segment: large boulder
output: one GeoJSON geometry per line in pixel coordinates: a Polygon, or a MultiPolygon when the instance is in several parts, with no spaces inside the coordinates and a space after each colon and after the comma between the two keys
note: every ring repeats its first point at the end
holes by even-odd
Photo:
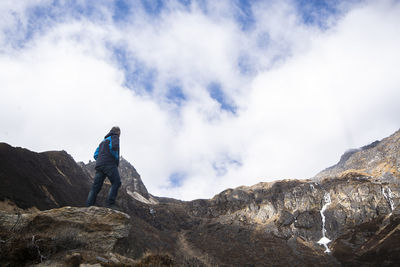
{"type": "Polygon", "coordinates": [[[92,206],[88,208],[66,207],[44,211],[22,214],[16,214],[0,211],[0,234],[1,242],[0,259],[3,264],[11,266],[44,262],[62,262],[66,263],[73,261],[81,263],[83,262],[104,261],[102,262],[110,261],[112,257],[115,262],[121,262],[122,256],[118,255],[115,251],[118,242],[123,242],[128,236],[130,228],[130,216],[124,213],[110,209],[97,207],[92,206]]]}

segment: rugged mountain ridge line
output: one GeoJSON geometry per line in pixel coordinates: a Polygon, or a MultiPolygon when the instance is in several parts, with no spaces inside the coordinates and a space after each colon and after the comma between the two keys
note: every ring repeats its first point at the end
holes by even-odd
{"type": "MultiPolygon", "coordinates": [[[[116,253],[122,257],[138,259],[147,251],[156,251],[169,254],[175,266],[275,266],[279,265],[302,266],[390,266],[396,263],[400,254],[400,217],[399,213],[400,195],[400,130],[391,136],[362,148],[345,153],[337,164],[323,171],[313,178],[306,180],[285,180],[228,189],[210,199],[185,201],[156,197],[149,194],[135,168],[125,160],[121,160],[121,175],[124,185],[120,191],[117,204],[130,216],[128,236],[118,243],[116,253]],[[317,243],[325,236],[323,245],[317,243]],[[332,253],[325,253],[327,247],[332,253]]],[[[82,200],[87,197],[93,173],[93,163],[77,165],[66,152],[35,153],[0,143],[0,157],[4,151],[13,154],[12,161],[0,162],[0,176],[7,187],[16,191],[0,191],[0,199],[11,201],[21,208],[36,206],[40,209],[48,209],[64,205],[69,201],[60,192],[61,188],[49,186],[53,183],[63,184],[63,191],[72,192],[78,187],[85,190],[82,200]],[[28,202],[23,193],[33,183],[33,193],[28,202]]],[[[108,188],[106,183],[99,196],[99,205],[104,201],[108,188]]]]}
{"type": "Polygon", "coordinates": [[[346,152],[337,164],[326,169],[317,174],[315,178],[319,180],[332,177],[339,177],[351,172],[373,177],[379,178],[380,181],[384,181],[392,183],[399,183],[400,175],[400,130],[390,136],[380,141],[376,141],[368,145],[358,149],[353,149],[346,152]]]}

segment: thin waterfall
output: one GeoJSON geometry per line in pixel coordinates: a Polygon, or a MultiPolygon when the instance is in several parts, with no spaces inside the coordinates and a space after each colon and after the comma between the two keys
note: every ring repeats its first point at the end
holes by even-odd
{"type": "Polygon", "coordinates": [[[318,242],[318,244],[320,244],[324,246],[325,248],[325,253],[330,253],[331,251],[328,247],[328,245],[326,245],[332,241],[326,237],[325,221],[326,219],[324,213],[327,208],[331,203],[330,193],[325,193],[324,196],[324,201],[325,203],[320,211],[320,212],[322,219],[322,237],[318,242]]]}

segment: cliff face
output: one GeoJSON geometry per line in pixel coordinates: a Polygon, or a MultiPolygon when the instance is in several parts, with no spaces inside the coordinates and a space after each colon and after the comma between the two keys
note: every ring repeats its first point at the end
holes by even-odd
{"type": "MultiPolygon", "coordinates": [[[[255,225],[284,238],[296,235],[310,241],[318,241],[322,236],[322,219],[321,212],[324,207],[326,236],[331,239],[335,239],[345,230],[354,226],[382,215],[388,215],[398,206],[400,187],[396,184],[374,182],[363,176],[357,176],[344,179],[334,178],[317,183],[312,181],[281,181],[268,184],[260,184],[250,187],[243,187],[232,190],[228,190],[214,197],[203,211],[204,215],[224,223],[239,223],[247,225],[255,225]]],[[[193,213],[198,213],[198,209],[194,209],[193,213]]]]}
{"type": "Polygon", "coordinates": [[[346,266],[397,266],[400,259],[400,249],[399,245],[400,235],[400,209],[398,206],[393,212],[386,216],[379,216],[372,220],[360,224],[347,230],[338,238],[333,242],[331,246],[334,256],[342,262],[346,266]]]}
{"type": "MultiPolygon", "coordinates": [[[[139,175],[133,166],[121,158],[120,172],[123,184],[118,196],[117,203],[121,210],[130,216],[128,233],[116,243],[111,237],[110,242],[116,246],[105,249],[121,258],[139,259],[146,251],[155,251],[170,254],[171,258],[164,258],[166,266],[173,264],[177,266],[375,266],[392,266],[398,263],[400,252],[400,183],[399,168],[400,130],[389,137],[362,148],[346,152],[337,165],[329,168],[309,180],[284,180],[225,190],[211,199],[186,202],[172,199],[154,197],[148,193],[139,175]]],[[[78,185],[86,188],[82,200],[86,198],[94,172],[93,163],[81,164],[80,172],[73,161],[68,168],[62,168],[70,158],[65,152],[38,154],[26,151],[19,160],[31,171],[49,170],[44,177],[57,177],[67,186],[69,180],[76,176],[86,181],[73,183],[71,190],[78,185]],[[65,158],[58,163],[53,157],[65,158]],[[57,167],[64,175],[60,176],[57,167]]],[[[27,171],[23,173],[8,161],[0,170],[7,183],[18,181],[20,186],[7,186],[13,190],[6,195],[5,190],[1,192],[2,199],[8,199],[21,208],[29,207],[20,189],[28,188],[32,181],[27,171]],[[16,174],[17,180],[10,180],[16,174]]],[[[32,189],[36,193],[35,202],[38,207],[52,208],[45,190],[38,190],[40,184],[32,189]]],[[[48,190],[60,206],[73,200],[60,201],[58,188],[52,189],[48,190]]],[[[99,206],[105,199],[108,188],[106,183],[99,197],[99,206]]],[[[5,217],[11,217],[9,208],[8,215],[0,214],[0,222],[4,225],[5,217]]],[[[50,225],[50,221],[44,219],[42,225],[50,225]]],[[[0,244],[9,248],[9,242],[0,244]]],[[[68,210],[61,209],[62,213],[68,214],[68,210]]],[[[3,229],[10,229],[11,223],[3,229]]],[[[51,258],[58,259],[55,253],[51,258]]]]}
{"type": "MultiPolygon", "coordinates": [[[[370,243],[375,234],[366,235],[364,239],[355,240],[345,237],[366,223],[372,224],[376,229],[380,229],[379,223],[385,218],[390,221],[398,209],[400,188],[397,184],[378,183],[375,176],[371,181],[369,177],[355,176],[356,177],[336,178],[328,179],[318,183],[311,181],[282,181],[266,184],[262,183],[251,187],[243,187],[225,191],[203,204],[201,209],[191,206],[191,212],[198,216],[206,216],[213,224],[234,226],[239,229],[245,229],[253,232],[257,231],[266,236],[270,235],[285,241],[284,244],[297,247],[301,244],[305,244],[314,252],[312,257],[308,256],[307,260],[320,257],[317,252],[332,252],[338,261],[348,260],[336,251],[346,250],[349,254],[354,245],[354,252],[365,244],[370,243]],[[346,249],[343,242],[335,241],[344,239],[355,244],[346,244],[346,249]]],[[[397,252],[385,251],[389,255],[386,261],[394,263],[397,252]]],[[[400,225],[395,219],[391,229],[398,229],[400,225]]],[[[382,235],[375,243],[388,241],[382,235]]],[[[331,258],[328,264],[334,266],[339,265],[331,258]]],[[[296,261],[306,264],[303,258],[296,261]]],[[[400,245],[399,238],[396,245],[400,245]]],[[[292,247],[287,251],[293,251],[292,247]]],[[[364,264],[370,262],[365,260],[364,264]]]]}
{"type": "Polygon", "coordinates": [[[286,241],[287,245],[295,243],[299,247],[299,240],[294,238],[299,238],[315,251],[322,250],[329,253],[339,262],[329,261],[331,265],[342,264],[354,264],[373,265],[384,258],[387,265],[395,264],[397,258],[400,239],[395,239],[399,233],[398,208],[400,200],[399,172],[400,130],[391,136],[381,141],[345,154],[338,164],[320,173],[314,178],[307,180],[286,180],[269,183],[262,183],[249,187],[242,187],[226,190],[207,201],[195,201],[187,205],[192,215],[208,218],[214,223],[239,227],[272,235],[286,241]],[[354,237],[363,234],[363,239],[354,237]],[[347,256],[356,253],[351,257],[347,256]]]}

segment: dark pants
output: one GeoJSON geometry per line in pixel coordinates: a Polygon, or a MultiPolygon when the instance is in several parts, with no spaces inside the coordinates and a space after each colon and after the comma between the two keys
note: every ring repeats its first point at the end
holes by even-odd
{"type": "Polygon", "coordinates": [[[87,207],[91,206],[95,204],[97,195],[100,191],[102,187],[105,177],[108,177],[112,185],[109,191],[107,202],[108,205],[113,205],[117,196],[118,190],[121,185],[120,177],[116,166],[100,166],[96,168],[96,173],[93,185],[89,193],[87,201],[87,207]]]}

